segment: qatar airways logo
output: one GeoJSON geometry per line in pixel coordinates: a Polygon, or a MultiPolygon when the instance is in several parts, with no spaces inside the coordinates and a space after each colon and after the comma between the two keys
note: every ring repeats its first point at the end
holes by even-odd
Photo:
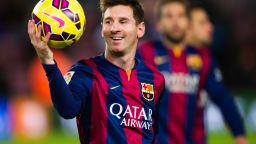
{"type": "Polygon", "coordinates": [[[165,78],[166,83],[166,87],[170,92],[175,93],[182,93],[195,94],[197,92],[200,78],[199,79],[199,75],[195,74],[192,75],[183,73],[174,73],[170,74],[169,72],[162,72],[165,78]]]}
{"type": "Polygon", "coordinates": [[[118,103],[112,103],[109,109],[111,114],[117,118],[121,120],[120,125],[123,126],[130,127],[139,128],[147,130],[151,130],[152,126],[152,109],[144,109],[146,108],[136,106],[128,105],[125,107],[118,103]]]}

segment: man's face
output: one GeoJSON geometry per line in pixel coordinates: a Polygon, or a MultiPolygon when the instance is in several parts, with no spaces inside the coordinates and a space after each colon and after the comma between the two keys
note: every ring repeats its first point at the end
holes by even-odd
{"type": "Polygon", "coordinates": [[[133,11],[131,7],[122,5],[118,5],[109,8],[106,10],[103,16],[102,27],[102,35],[105,41],[106,45],[106,50],[113,54],[117,56],[122,56],[132,51],[133,49],[134,53],[135,53],[137,45],[138,39],[144,35],[145,28],[144,23],[136,24],[136,21],[133,15],[133,11]]]}
{"type": "Polygon", "coordinates": [[[157,24],[157,27],[159,31],[164,37],[164,38],[173,43],[179,43],[184,41],[185,36],[185,32],[187,28],[188,22],[187,13],[186,15],[186,10],[185,6],[180,3],[176,2],[171,2],[173,3],[167,3],[167,4],[162,6],[160,19],[159,20],[157,24]]]}
{"type": "Polygon", "coordinates": [[[207,14],[204,10],[200,9],[196,9],[198,10],[193,10],[191,13],[191,19],[190,24],[189,31],[193,39],[194,40],[198,43],[203,46],[207,46],[211,44],[212,40],[213,28],[212,23],[211,23],[207,14]]]}

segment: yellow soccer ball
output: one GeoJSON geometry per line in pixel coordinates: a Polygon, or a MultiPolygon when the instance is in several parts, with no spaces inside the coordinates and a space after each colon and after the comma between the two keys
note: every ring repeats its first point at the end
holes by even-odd
{"type": "Polygon", "coordinates": [[[42,27],[42,39],[44,39],[47,33],[50,32],[51,36],[48,45],[52,48],[62,48],[73,45],[75,43],[79,40],[83,33],[86,19],[85,20],[85,15],[82,7],[78,2],[77,0],[40,0],[37,4],[33,10],[32,14],[32,18],[35,22],[36,26],[36,30],[39,25],[43,26],[42,27]]]}

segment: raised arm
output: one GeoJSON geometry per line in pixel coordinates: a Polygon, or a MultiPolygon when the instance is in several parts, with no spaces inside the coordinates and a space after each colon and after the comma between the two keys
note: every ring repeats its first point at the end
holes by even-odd
{"type": "Polygon", "coordinates": [[[82,102],[84,99],[86,97],[80,94],[83,91],[85,91],[83,86],[82,86],[81,82],[74,82],[74,84],[69,86],[66,83],[55,61],[54,60],[53,53],[49,47],[48,46],[48,42],[51,34],[49,32],[44,39],[41,39],[41,26],[39,26],[37,32],[35,29],[35,24],[33,20],[29,20],[28,25],[28,32],[31,42],[34,47],[39,58],[46,72],[47,77],[48,77],[51,95],[52,101],[59,114],[64,118],[68,119],[73,118],[79,114],[81,108],[82,102]]]}

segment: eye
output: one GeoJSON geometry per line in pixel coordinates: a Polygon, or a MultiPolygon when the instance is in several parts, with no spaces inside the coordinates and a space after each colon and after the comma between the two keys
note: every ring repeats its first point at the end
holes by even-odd
{"type": "Polygon", "coordinates": [[[112,22],[109,20],[104,20],[104,24],[110,24],[112,22]]]}
{"type": "Polygon", "coordinates": [[[120,20],[122,21],[119,23],[124,24],[128,23],[128,20],[120,20]]]}

